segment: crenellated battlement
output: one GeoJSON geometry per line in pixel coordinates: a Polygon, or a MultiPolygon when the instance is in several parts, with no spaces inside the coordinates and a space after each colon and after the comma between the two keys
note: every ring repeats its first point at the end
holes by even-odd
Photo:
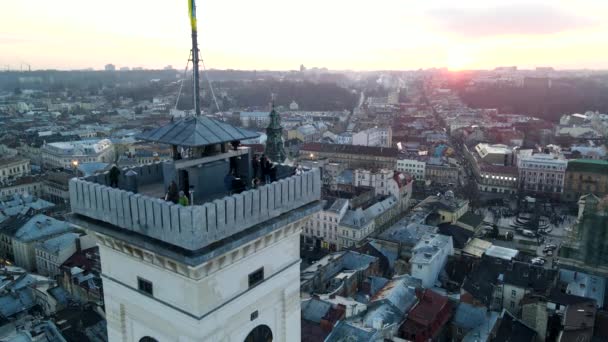
{"type": "Polygon", "coordinates": [[[183,206],[144,194],[123,190],[128,182],[128,170],[136,173],[137,186],[141,187],[151,184],[163,182],[163,173],[168,162],[163,162],[122,170],[117,188],[109,187],[108,173],[81,178],[71,179],[69,186],[72,213],[108,223],[114,226],[190,250],[197,250],[265,221],[320,199],[321,193],[320,171],[316,169],[305,171],[298,175],[289,176],[257,188],[207,201],[199,205],[183,206]]]}

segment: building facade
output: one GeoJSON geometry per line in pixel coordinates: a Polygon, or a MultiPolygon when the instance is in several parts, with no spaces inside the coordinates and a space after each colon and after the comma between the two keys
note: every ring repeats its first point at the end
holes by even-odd
{"type": "Polygon", "coordinates": [[[455,166],[444,160],[437,158],[429,158],[429,160],[426,164],[425,174],[425,178],[432,181],[434,183],[449,186],[457,186],[459,183],[459,168],[455,166]]]}
{"type": "Polygon", "coordinates": [[[361,207],[353,210],[348,210],[340,222],[338,228],[339,233],[338,242],[338,249],[343,249],[358,246],[371,234],[395,217],[399,212],[397,201],[392,195],[378,202],[364,210],[361,207]]]}
{"type": "Polygon", "coordinates": [[[582,195],[591,194],[601,197],[608,195],[608,161],[601,160],[581,159],[568,161],[565,177],[563,198],[568,201],[577,201],[582,195]]]}
{"type": "Polygon", "coordinates": [[[534,193],[543,193],[551,195],[558,195],[563,192],[564,180],[568,161],[549,154],[533,154],[533,155],[521,157],[518,161],[519,183],[521,190],[534,193]]]}
{"type": "Polygon", "coordinates": [[[29,194],[35,196],[41,196],[43,193],[43,184],[41,179],[37,177],[31,176],[26,176],[17,179],[13,181],[5,183],[5,185],[0,188],[0,197],[11,196],[15,194],[29,194]]]}
{"type": "Polygon", "coordinates": [[[398,159],[396,163],[396,170],[400,172],[404,172],[410,174],[416,180],[424,180],[425,178],[426,161],[422,160],[410,159],[398,159]]]}
{"type": "Polygon", "coordinates": [[[360,168],[378,169],[382,168],[394,170],[398,156],[398,149],[394,148],[375,147],[347,145],[312,143],[306,143],[301,146],[299,153],[301,158],[309,159],[326,158],[331,162],[341,163],[345,164],[347,168],[355,169],[360,168]]]}
{"type": "Polygon", "coordinates": [[[31,173],[30,160],[26,159],[14,157],[6,158],[0,159],[0,183],[4,183],[6,181],[28,175],[31,173]]]}
{"type": "Polygon", "coordinates": [[[356,169],[354,173],[354,186],[364,186],[373,187],[375,190],[375,195],[391,195],[398,200],[400,209],[404,210],[408,207],[412,192],[412,179],[401,173],[386,169],[382,169],[375,172],[373,171],[361,169],[356,169]]]}
{"type": "Polygon", "coordinates": [[[66,222],[57,220],[48,216],[39,214],[33,217],[17,230],[10,233],[10,237],[13,251],[14,263],[18,266],[30,271],[36,270],[36,247],[38,243],[59,235],[73,230],[73,227],[66,222]]]}
{"type": "Polygon", "coordinates": [[[515,155],[512,149],[505,145],[499,144],[492,144],[480,143],[475,146],[475,151],[479,157],[482,162],[494,165],[511,166],[515,165],[515,155]]]}
{"type": "Polygon", "coordinates": [[[245,127],[267,127],[270,121],[270,116],[268,112],[258,111],[252,112],[240,112],[238,113],[241,124],[245,127]]]}
{"type": "Polygon", "coordinates": [[[43,189],[43,197],[51,202],[58,204],[65,204],[69,202],[69,180],[75,175],[65,172],[61,171],[59,172],[50,172],[45,175],[42,185],[43,189]]]}
{"type": "Polygon", "coordinates": [[[36,264],[37,273],[47,276],[55,276],[60,274],[60,268],[61,264],[76,252],[76,241],[79,236],[77,233],[66,233],[39,243],[35,246],[36,264]]]}
{"type": "Polygon", "coordinates": [[[428,234],[427,232],[412,250],[412,256],[410,260],[412,276],[421,280],[423,287],[428,288],[434,287],[438,279],[439,274],[443,269],[447,261],[447,257],[454,254],[452,237],[439,234],[428,234]]]}
{"type": "Polygon", "coordinates": [[[64,142],[49,143],[42,146],[41,153],[43,165],[50,168],[60,168],[69,169],[79,164],[91,162],[100,162],[109,163],[114,160],[114,149],[111,141],[107,139],[97,140],[87,140],[64,142]]]}
{"type": "Polygon", "coordinates": [[[368,146],[383,147],[392,147],[392,129],[389,127],[381,127],[383,128],[374,127],[352,134],[352,145],[368,146]]]}
{"type": "Polygon", "coordinates": [[[349,208],[349,201],[346,199],[333,199],[325,202],[324,205],[323,210],[312,216],[303,229],[303,235],[305,243],[314,245],[315,246],[332,251],[338,251],[338,241],[339,237],[338,228],[340,222],[349,208]]]}
{"type": "Polygon", "coordinates": [[[518,176],[519,176],[517,168],[512,166],[498,166],[483,164],[479,166],[478,190],[485,192],[511,194],[516,194],[518,187],[518,176]]]}

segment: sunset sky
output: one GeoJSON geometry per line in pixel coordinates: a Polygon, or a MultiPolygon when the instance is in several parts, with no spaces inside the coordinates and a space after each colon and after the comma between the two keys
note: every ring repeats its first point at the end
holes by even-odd
{"type": "MultiPolygon", "coordinates": [[[[520,68],[551,66],[562,69],[608,69],[608,0],[499,1],[407,0],[198,0],[199,45],[208,68],[260,69],[286,70],[298,68],[300,64],[337,69],[370,70],[387,69],[404,70],[446,66],[452,69],[478,69],[517,64],[520,68]]],[[[179,69],[184,69],[190,48],[187,0],[0,0],[0,70],[8,65],[17,70],[22,63],[31,64],[33,69],[76,69],[90,67],[101,69],[107,63],[130,67],[161,68],[169,64],[179,69]]]]}

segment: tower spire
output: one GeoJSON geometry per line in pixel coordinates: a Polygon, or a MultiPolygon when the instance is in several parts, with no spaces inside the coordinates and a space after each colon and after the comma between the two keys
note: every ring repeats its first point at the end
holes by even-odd
{"type": "Polygon", "coordinates": [[[271,94],[271,110],[269,116],[269,124],[266,130],[267,138],[265,149],[265,153],[272,161],[279,162],[285,161],[286,155],[282,138],[282,128],[279,115],[275,108],[275,94],[271,94]]]}

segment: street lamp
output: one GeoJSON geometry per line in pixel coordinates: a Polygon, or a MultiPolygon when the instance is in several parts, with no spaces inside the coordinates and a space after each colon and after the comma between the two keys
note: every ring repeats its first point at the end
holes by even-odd
{"type": "Polygon", "coordinates": [[[79,161],[75,159],[76,160],[72,160],[71,164],[73,169],[74,174],[77,178],[78,176],[78,169],[79,161]]]}

